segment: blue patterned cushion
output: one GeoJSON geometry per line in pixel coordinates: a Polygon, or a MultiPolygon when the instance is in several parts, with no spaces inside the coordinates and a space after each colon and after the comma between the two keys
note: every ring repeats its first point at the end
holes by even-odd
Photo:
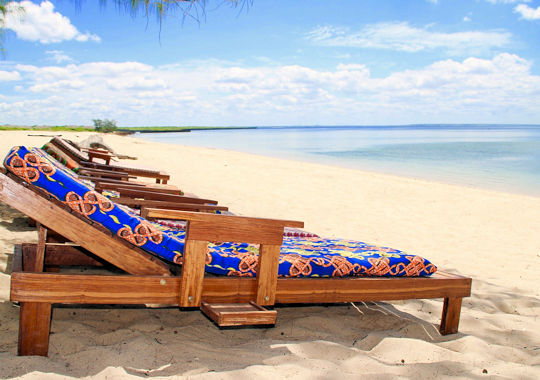
{"type": "MultiPolygon", "coordinates": [[[[124,206],[119,205],[94,190],[90,183],[81,181],[69,170],[56,162],[41,149],[20,147],[12,148],[4,161],[4,167],[28,183],[41,189],[85,217],[103,226],[121,238],[160,257],[181,265],[185,236],[184,231],[169,230],[158,224],[143,219],[124,206]]],[[[436,271],[436,267],[424,258],[386,247],[379,247],[356,241],[336,239],[284,237],[279,263],[279,276],[294,277],[338,277],[354,275],[373,276],[428,276],[436,271]]],[[[206,272],[234,276],[254,276],[256,272],[258,253],[258,246],[242,243],[209,244],[206,263],[206,272]]]]}

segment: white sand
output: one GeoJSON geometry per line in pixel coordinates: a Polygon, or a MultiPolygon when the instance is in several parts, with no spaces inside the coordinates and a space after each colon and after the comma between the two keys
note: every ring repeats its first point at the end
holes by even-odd
{"type": "MultiPolygon", "coordinates": [[[[540,198],[463,187],[307,163],[289,161],[235,152],[152,143],[129,137],[107,136],[105,141],[121,153],[138,156],[139,160],[127,164],[165,169],[172,175],[172,183],[202,197],[216,199],[236,213],[243,215],[304,220],[307,229],[323,236],[351,238],[401,249],[428,257],[440,268],[473,277],[473,296],[464,300],[459,334],[442,337],[437,331],[442,305],[442,300],[420,300],[321,307],[278,308],[278,324],[272,329],[219,330],[199,312],[181,312],[174,308],[157,310],[58,308],[54,310],[49,358],[17,357],[18,309],[9,302],[9,274],[3,273],[15,242],[36,241],[35,232],[25,226],[22,215],[0,204],[0,377],[53,378],[94,376],[104,378],[142,377],[151,376],[203,378],[358,378],[361,374],[375,378],[496,377],[514,379],[540,379],[540,198]]],[[[10,147],[16,145],[41,146],[49,137],[29,137],[27,131],[3,132],[0,141],[0,154],[4,157],[10,147]]],[[[80,141],[87,134],[61,132],[64,137],[80,141]]]]}

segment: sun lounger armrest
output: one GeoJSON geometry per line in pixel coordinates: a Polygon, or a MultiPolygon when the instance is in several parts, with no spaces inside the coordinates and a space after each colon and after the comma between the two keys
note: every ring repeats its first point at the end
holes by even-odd
{"type": "Polygon", "coordinates": [[[303,227],[303,222],[222,215],[200,213],[172,210],[162,210],[150,208],[144,211],[144,216],[183,220],[187,221],[185,248],[183,258],[182,279],[179,300],[179,305],[185,307],[200,306],[202,298],[202,288],[208,242],[222,241],[260,244],[257,271],[257,287],[255,301],[258,305],[271,305],[275,304],[280,250],[283,242],[283,230],[285,226],[303,227]]]}
{"type": "Polygon", "coordinates": [[[277,245],[281,245],[283,237],[283,230],[285,226],[301,228],[305,225],[303,222],[296,221],[256,218],[193,212],[174,210],[148,208],[144,210],[143,217],[184,220],[188,221],[187,236],[187,240],[241,242],[247,243],[277,245]]]}

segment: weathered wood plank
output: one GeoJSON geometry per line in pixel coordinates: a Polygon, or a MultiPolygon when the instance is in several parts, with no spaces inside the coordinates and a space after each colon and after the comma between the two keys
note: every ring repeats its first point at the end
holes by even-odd
{"type": "Polygon", "coordinates": [[[56,231],[62,231],[62,235],[105,260],[129,273],[136,274],[150,274],[171,275],[166,264],[139,249],[132,249],[119,240],[90,225],[85,221],[47,200],[2,174],[0,174],[0,200],[6,203],[25,214],[31,216],[37,221],[46,225],[56,231]]]}

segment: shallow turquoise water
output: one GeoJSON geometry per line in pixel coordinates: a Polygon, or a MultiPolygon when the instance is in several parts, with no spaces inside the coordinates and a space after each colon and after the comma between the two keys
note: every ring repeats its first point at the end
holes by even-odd
{"type": "Polygon", "coordinates": [[[240,130],[194,131],[190,133],[167,133],[141,134],[137,136],[153,141],[235,150],[284,158],[316,162],[451,183],[540,196],[540,126],[515,125],[495,126],[490,125],[460,126],[421,125],[416,126],[364,127],[287,127],[240,130]]]}

